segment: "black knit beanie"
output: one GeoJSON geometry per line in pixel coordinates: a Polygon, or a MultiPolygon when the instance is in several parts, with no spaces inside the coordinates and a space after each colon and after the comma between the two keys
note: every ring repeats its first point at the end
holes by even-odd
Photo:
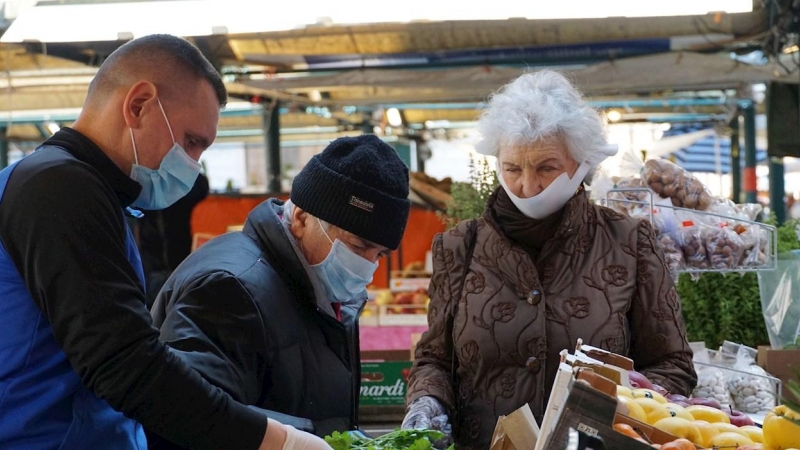
{"type": "Polygon", "coordinates": [[[295,205],[312,215],[367,240],[394,250],[398,247],[405,229],[410,209],[408,168],[399,157],[394,149],[373,135],[364,135],[356,137],[344,137],[331,142],[323,152],[313,157],[294,179],[290,197],[295,205]]]}

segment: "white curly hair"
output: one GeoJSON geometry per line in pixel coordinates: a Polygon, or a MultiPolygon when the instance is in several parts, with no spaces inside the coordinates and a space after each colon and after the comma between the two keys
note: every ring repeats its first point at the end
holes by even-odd
{"type": "Polygon", "coordinates": [[[579,163],[586,162],[593,168],[584,180],[590,183],[598,164],[616,153],[616,147],[607,144],[603,120],[595,110],[586,104],[581,94],[562,73],[551,70],[542,70],[524,74],[502,88],[490,97],[487,108],[482,113],[478,123],[481,139],[476,145],[476,151],[485,155],[498,156],[502,148],[527,145],[553,137],[562,137],[572,158],[579,163]]]}

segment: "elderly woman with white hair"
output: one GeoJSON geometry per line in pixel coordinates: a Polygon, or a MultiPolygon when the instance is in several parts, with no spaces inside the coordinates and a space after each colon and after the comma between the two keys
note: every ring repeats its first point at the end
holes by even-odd
{"type": "Polygon", "coordinates": [[[576,340],[633,358],[636,370],[673,393],[689,395],[696,381],[678,295],[650,225],[591,203],[584,189],[598,164],[615,153],[606,143],[602,120],[563,75],[550,70],[522,75],[492,97],[478,124],[483,138],[478,145],[479,152],[497,156],[500,186],[491,196],[481,218],[460,223],[457,227],[436,237],[433,244],[433,274],[430,287],[429,328],[417,346],[407,397],[408,409],[403,428],[433,428],[451,432],[457,448],[488,448],[497,419],[528,403],[540,422],[555,376],[561,350],[574,348],[576,340]]]}

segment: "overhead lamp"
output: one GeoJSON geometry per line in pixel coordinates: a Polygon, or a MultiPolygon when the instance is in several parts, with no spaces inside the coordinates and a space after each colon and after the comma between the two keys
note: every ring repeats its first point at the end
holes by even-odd
{"type": "Polygon", "coordinates": [[[782,52],[785,54],[789,54],[794,53],[800,51],[800,46],[796,45],[792,45],[783,49],[782,52]]]}
{"type": "Polygon", "coordinates": [[[61,126],[56,123],[57,122],[51,121],[47,121],[49,122],[45,122],[45,128],[49,131],[51,135],[53,135],[60,130],[61,126]]]}
{"type": "Polygon", "coordinates": [[[607,112],[607,117],[610,122],[617,122],[621,120],[622,116],[620,112],[616,110],[611,110],[607,112]]]}
{"type": "Polygon", "coordinates": [[[393,127],[398,127],[402,126],[403,122],[400,112],[397,108],[389,108],[386,113],[386,116],[389,124],[393,127]]]}

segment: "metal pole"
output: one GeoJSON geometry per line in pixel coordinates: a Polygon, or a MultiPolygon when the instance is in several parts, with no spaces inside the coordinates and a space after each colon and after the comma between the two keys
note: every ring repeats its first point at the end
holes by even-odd
{"type": "Polygon", "coordinates": [[[279,102],[275,101],[270,105],[264,105],[263,110],[262,123],[265,133],[265,148],[267,160],[267,182],[268,192],[273,193],[280,193],[282,190],[281,182],[282,174],[280,148],[280,106],[279,102]]]}
{"type": "Polygon", "coordinates": [[[8,166],[8,157],[9,143],[7,137],[7,127],[0,127],[0,170],[8,166]]]}
{"type": "Polygon", "coordinates": [[[756,157],[755,114],[755,110],[754,106],[751,102],[743,108],[744,122],[745,148],[745,164],[743,181],[745,194],[745,202],[750,203],[757,203],[757,197],[756,157]]]}
{"type": "Polygon", "coordinates": [[[786,204],[785,195],[784,172],[784,165],[783,158],[779,157],[769,157],[770,200],[771,210],[775,215],[778,225],[783,224],[786,219],[786,204]]]}
{"type": "Polygon", "coordinates": [[[731,166],[732,188],[731,199],[736,203],[741,203],[742,182],[740,148],[739,115],[737,114],[730,124],[731,128],[731,166]]]}

